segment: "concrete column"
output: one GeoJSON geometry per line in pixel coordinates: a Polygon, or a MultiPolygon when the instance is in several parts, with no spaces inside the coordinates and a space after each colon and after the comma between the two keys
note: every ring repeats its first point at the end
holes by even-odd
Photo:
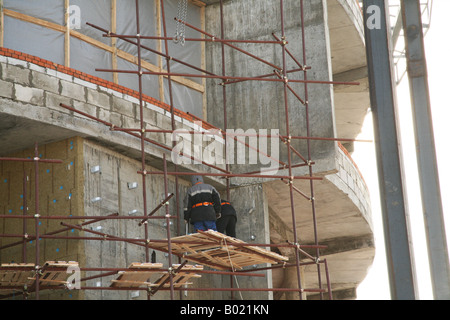
{"type": "MultiPolygon", "coordinates": [[[[246,130],[251,129],[279,129],[281,134],[286,134],[286,122],[284,105],[283,82],[247,81],[227,85],[226,103],[229,128],[246,130]]],[[[280,2],[276,0],[251,0],[247,1],[229,1],[224,3],[224,35],[229,39],[275,40],[272,33],[281,38],[280,2]]],[[[305,17],[307,56],[307,63],[312,69],[308,80],[331,80],[332,76],[328,33],[326,1],[320,0],[305,1],[305,17]]],[[[332,99],[332,85],[315,84],[308,87],[310,110],[311,136],[335,137],[333,97],[332,99]]],[[[227,75],[248,77],[273,73],[275,68],[225,45],[226,67],[227,75]]],[[[301,26],[300,1],[287,1],[284,5],[284,12],[287,47],[296,57],[298,61],[302,61],[301,26]]],[[[208,121],[219,127],[223,126],[223,108],[224,102],[221,87],[218,80],[209,80],[208,85],[208,121]]],[[[306,122],[305,106],[289,91],[289,118],[291,135],[306,136],[306,122]]],[[[280,44],[243,44],[239,43],[239,47],[276,66],[282,67],[282,49],[280,44]]],[[[222,67],[222,53],[220,43],[208,43],[206,57],[208,70],[221,75],[222,67]]],[[[218,3],[206,7],[207,32],[220,36],[220,12],[218,3]]],[[[334,142],[314,141],[311,146],[315,160],[323,159],[335,152],[334,142]]],[[[290,86],[299,96],[304,98],[304,84],[290,82],[290,86]]],[[[305,140],[293,141],[293,146],[303,154],[307,154],[305,140]]],[[[303,72],[288,73],[289,80],[303,80],[303,72]]],[[[293,59],[287,57],[287,69],[291,70],[300,68],[293,59]]],[[[282,145],[280,149],[280,159],[287,161],[287,150],[282,145]]],[[[239,165],[239,169],[250,171],[256,167],[239,165]]],[[[297,157],[295,161],[302,161],[297,157]]]]}

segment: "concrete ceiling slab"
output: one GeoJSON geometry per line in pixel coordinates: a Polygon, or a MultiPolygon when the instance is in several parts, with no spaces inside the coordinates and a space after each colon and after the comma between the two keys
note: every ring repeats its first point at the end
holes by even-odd
{"type": "Polygon", "coordinates": [[[337,137],[351,139],[355,139],[361,130],[366,116],[370,106],[370,99],[367,74],[365,44],[364,40],[362,14],[356,1],[346,0],[328,0],[328,18],[333,76],[333,80],[343,82],[359,82],[359,85],[338,85],[334,86],[334,98],[337,137]]]}
{"type": "Polygon", "coordinates": [[[35,143],[43,145],[61,140],[78,135],[74,132],[60,127],[42,123],[31,119],[14,116],[9,114],[1,113],[0,118],[0,146],[2,147],[0,150],[0,156],[6,156],[25,149],[33,148],[35,143]]]}

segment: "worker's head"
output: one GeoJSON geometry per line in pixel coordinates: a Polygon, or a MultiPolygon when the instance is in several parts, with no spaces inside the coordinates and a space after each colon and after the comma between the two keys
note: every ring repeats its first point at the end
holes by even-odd
{"type": "Polygon", "coordinates": [[[203,183],[203,177],[198,175],[195,175],[191,177],[191,181],[192,185],[194,185],[198,183],[203,183]]]}

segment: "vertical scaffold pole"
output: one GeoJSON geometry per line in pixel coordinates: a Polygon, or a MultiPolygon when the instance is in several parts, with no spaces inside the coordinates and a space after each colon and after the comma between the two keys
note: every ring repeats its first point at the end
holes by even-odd
{"type": "Polygon", "coordinates": [[[35,220],[35,265],[35,296],[36,300],[39,300],[40,296],[39,294],[40,286],[39,287],[40,281],[40,239],[39,233],[40,229],[39,227],[40,223],[39,194],[39,160],[38,144],[35,142],[34,155],[35,182],[35,216],[34,214],[35,220]]]}
{"type": "MultiPolygon", "coordinates": [[[[284,43],[282,46],[283,74],[284,81],[283,85],[285,114],[286,134],[289,138],[290,134],[289,109],[288,98],[288,81],[286,69],[287,64],[286,61],[286,47],[284,43]]],[[[290,179],[289,182],[290,202],[291,208],[294,243],[298,244],[298,239],[296,227],[295,207],[293,191],[293,179],[290,179]]],[[[302,288],[300,267],[300,263],[299,250],[295,250],[296,267],[297,277],[297,284],[300,291],[299,298],[302,301],[302,288]]],[[[281,28],[282,37],[281,40],[284,41],[286,40],[285,32],[284,19],[284,9],[283,0],[280,0],[281,28]]],[[[288,165],[289,177],[293,176],[292,170],[291,147],[290,149],[291,144],[290,139],[287,140],[288,160],[288,165]]]]}

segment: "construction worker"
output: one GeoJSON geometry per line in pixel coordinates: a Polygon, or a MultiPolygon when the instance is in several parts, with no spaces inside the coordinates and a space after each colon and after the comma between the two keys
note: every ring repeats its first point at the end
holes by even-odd
{"type": "Polygon", "coordinates": [[[221,210],[221,203],[220,196],[216,189],[212,186],[203,182],[203,177],[195,175],[191,177],[192,187],[187,192],[184,202],[184,216],[185,222],[193,224],[195,230],[203,230],[201,231],[212,230],[217,231],[216,223],[216,219],[220,218],[221,210]]]}
{"type": "Polygon", "coordinates": [[[236,228],[237,216],[236,211],[229,201],[225,200],[221,200],[221,216],[216,223],[218,232],[220,232],[229,236],[236,238],[236,228]]]}

